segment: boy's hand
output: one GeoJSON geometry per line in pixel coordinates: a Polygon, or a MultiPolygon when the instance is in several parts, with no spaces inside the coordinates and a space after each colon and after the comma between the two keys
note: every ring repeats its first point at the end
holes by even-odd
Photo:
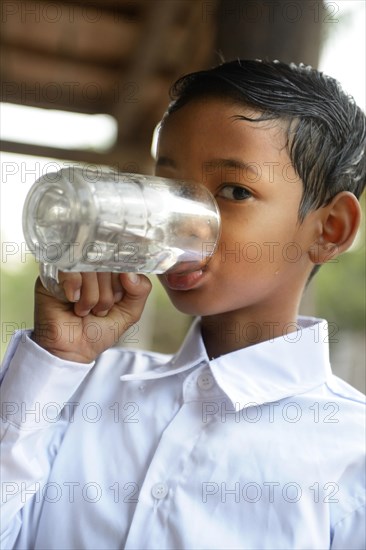
{"type": "Polygon", "coordinates": [[[92,362],[101,353],[115,344],[121,335],[133,324],[138,321],[142,313],[146,300],[151,289],[151,283],[147,277],[140,275],[121,273],[59,273],[60,282],[70,303],[61,302],[50,294],[43,286],[38,277],[35,287],[35,312],[33,340],[39,345],[51,353],[65,360],[87,363],[92,362]]]}

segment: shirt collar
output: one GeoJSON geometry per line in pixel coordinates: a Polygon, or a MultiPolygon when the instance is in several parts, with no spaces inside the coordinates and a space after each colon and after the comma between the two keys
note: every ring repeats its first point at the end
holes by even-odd
{"type": "Polygon", "coordinates": [[[298,330],[285,335],[226,354],[210,361],[202,339],[200,317],[194,321],[179,351],[166,363],[143,373],[120,376],[121,380],[142,379],[157,379],[185,372],[194,367],[205,364],[209,366],[218,385],[229,398],[235,407],[272,402],[302,393],[322,384],[331,373],[329,358],[327,321],[309,317],[299,317],[297,322],[298,330]]]}
{"type": "Polygon", "coordinates": [[[200,318],[197,318],[192,324],[178,352],[174,355],[165,363],[160,363],[155,366],[153,365],[149,370],[139,373],[123,375],[119,378],[123,381],[130,380],[141,380],[156,379],[174,375],[185,372],[201,364],[208,364],[209,360],[206,351],[201,334],[200,318]]]}
{"type": "Polygon", "coordinates": [[[275,338],[222,356],[210,362],[212,372],[218,384],[234,404],[242,408],[247,405],[260,404],[271,402],[303,393],[324,383],[331,373],[329,358],[327,322],[320,319],[304,317],[299,317],[297,322],[298,330],[287,335],[275,338]]]}

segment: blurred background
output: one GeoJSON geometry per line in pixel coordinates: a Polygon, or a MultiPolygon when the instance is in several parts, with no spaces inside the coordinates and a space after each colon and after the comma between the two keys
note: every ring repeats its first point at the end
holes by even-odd
{"type": "MultiPolygon", "coordinates": [[[[169,102],[169,89],[174,80],[185,73],[214,66],[223,59],[246,58],[265,58],[309,64],[337,78],[361,107],[365,110],[365,1],[276,0],[144,0],[42,1],[15,0],[1,2],[1,174],[1,357],[14,329],[32,327],[34,281],[39,268],[24,243],[21,221],[23,203],[30,186],[40,176],[69,165],[113,166],[122,171],[152,173],[151,141],[154,130],[169,102]]],[[[365,387],[365,222],[350,252],[321,269],[304,296],[301,312],[327,318],[331,328],[330,340],[333,371],[363,392],[365,387]]],[[[153,291],[143,317],[137,326],[125,334],[120,344],[172,353],[177,350],[192,319],[175,311],[153,275],[153,291]]]]}

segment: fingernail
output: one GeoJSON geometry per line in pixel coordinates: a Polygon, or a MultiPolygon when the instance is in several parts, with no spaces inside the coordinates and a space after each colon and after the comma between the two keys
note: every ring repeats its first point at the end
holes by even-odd
{"type": "Polygon", "coordinates": [[[127,275],[129,279],[129,280],[132,284],[136,284],[138,283],[140,279],[138,275],[135,273],[128,273],[127,275]]]}
{"type": "Polygon", "coordinates": [[[73,297],[73,301],[75,302],[79,301],[81,294],[81,293],[80,289],[79,289],[75,291],[73,297]]]}
{"type": "Polygon", "coordinates": [[[114,302],[116,303],[121,301],[123,297],[123,292],[121,291],[119,291],[114,294],[114,302]]]}

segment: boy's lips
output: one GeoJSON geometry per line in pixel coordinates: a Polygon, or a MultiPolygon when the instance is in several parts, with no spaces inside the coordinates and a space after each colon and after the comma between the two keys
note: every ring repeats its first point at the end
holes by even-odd
{"type": "Polygon", "coordinates": [[[200,268],[193,271],[177,273],[165,273],[164,277],[168,287],[172,290],[189,290],[196,286],[201,279],[204,275],[204,268],[200,268]]]}

